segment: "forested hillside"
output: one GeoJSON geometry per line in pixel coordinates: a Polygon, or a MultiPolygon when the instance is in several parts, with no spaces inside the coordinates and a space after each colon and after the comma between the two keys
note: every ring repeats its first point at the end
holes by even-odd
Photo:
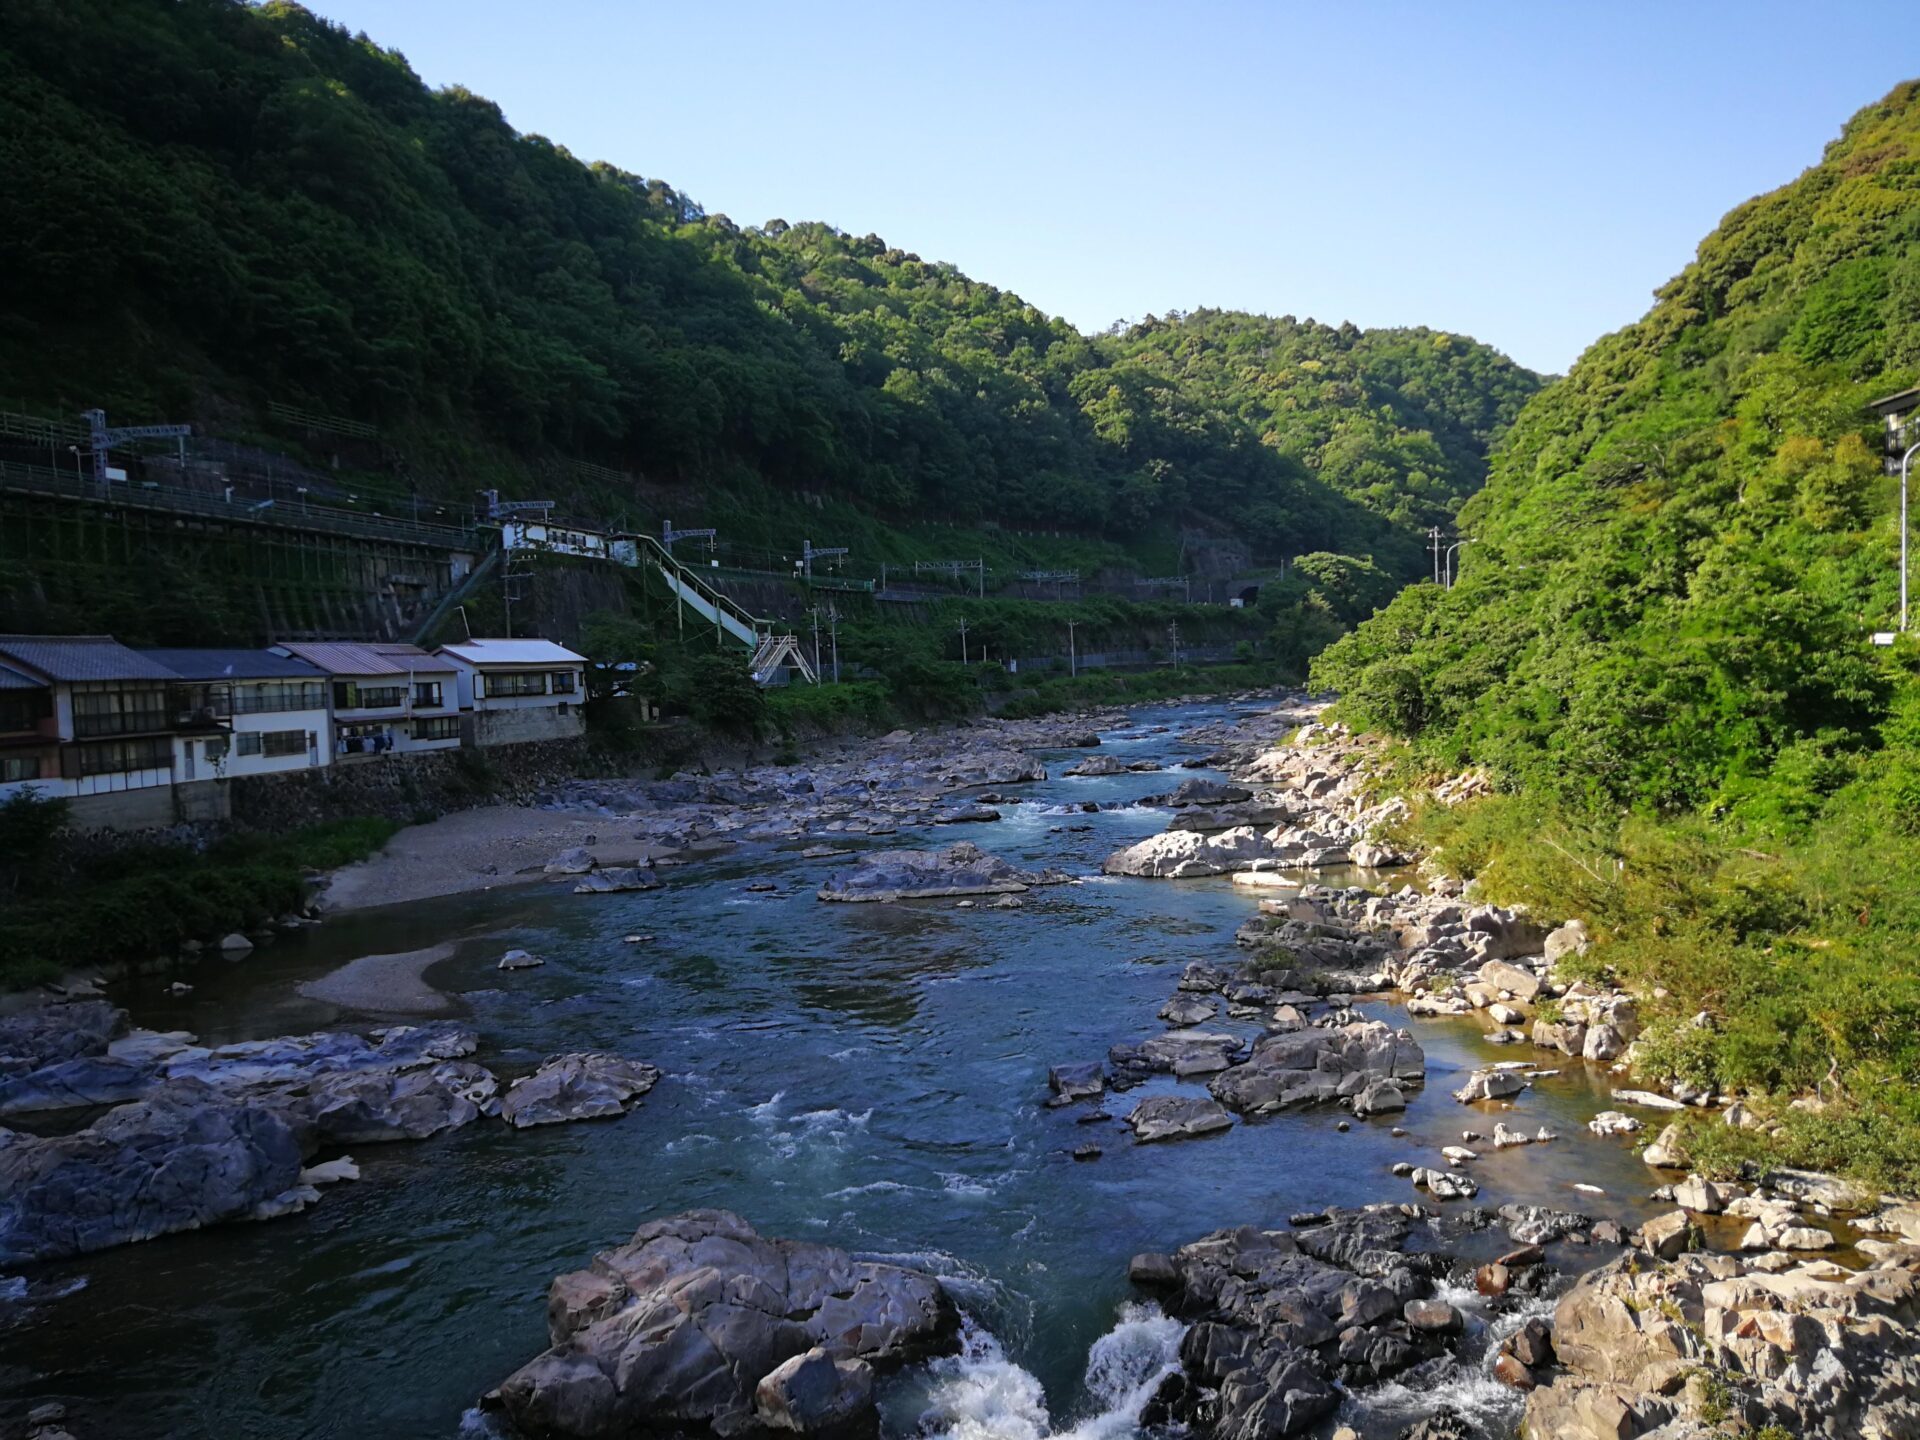
{"type": "Polygon", "coordinates": [[[1883,466],[1884,428],[1867,403],[1920,378],[1920,85],[1907,84],[1855,116],[1814,169],[1731,212],[1642,320],[1595,343],[1567,376],[1531,400],[1507,436],[1488,485],[1463,508],[1464,574],[1452,591],[1418,585],[1326,652],[1314,669],[1357,719],[1411,739],[1426,765],[1488,767],[1510,798],[1427,821],[1457,862],[1506,894],[1596,917],[1613,943],[1601,951],[1662,996],[1650,1063],[1726,1088],[1820,1092],[1824,1125],[1794,1111],[1788,1138],[1806,1158],[1920,1168],[1920,983],[1911,940],[1920,924],[1920,645],[1873,646],[1897,615],[1897,493],[1883,466]]]}
{"type": "Polygon", "coordinates": [[[1114,537],[1196,520],[1231,528],[1272,560],[1328,549],[1377,556],[1395,574],[1420,572],[1418,526],[1442,517],[1482,482],[1487,443],[1540,382],[1480,343],[1418,330],[1371,332],[1208,313],[1092,337],[953,267],[816,223],[738,225],[660,181],[576,159],[550,140],[514,132],[495,105],[463,90],[429,91],[400,56],[278,0],[16,0],[0,38],[0,237],[0,359],[14,403],[49,412],[99,403],[128,418],[188,419],[240,430],[272,399],[376,424],[406,452],[416,478],[458,495],[544,456],[590,460],[685,486],[829,492],[891,516],[1055,526],[1114,537]]]}

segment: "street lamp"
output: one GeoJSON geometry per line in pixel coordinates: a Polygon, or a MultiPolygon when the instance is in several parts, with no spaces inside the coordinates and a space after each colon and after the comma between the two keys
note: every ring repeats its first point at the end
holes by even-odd
{"type": "Polygon", "coordinates": [[[1909,629],[1909,588],[1908,573],[1909,549],[1908,504],[1910,463],[1916,452],[1920,452],[1920,442],[1907,448],[1901,459],[1900,512],[1900,614],[1899,629],[1903,634],[1909,629]]]}
{"type": "Polygon", "coordinates": [[[1450,590],[1454,582],[1453,562],[1455,553],[1466,543],[1472,543],[1470,537],[1455,542],[1448,547],[1445,553],[1445,588],[1450,590]]]}

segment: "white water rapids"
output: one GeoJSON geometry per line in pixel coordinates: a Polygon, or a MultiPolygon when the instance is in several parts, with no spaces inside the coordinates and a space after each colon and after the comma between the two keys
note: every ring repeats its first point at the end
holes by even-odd
{"type": "Polygon", "coordinates": [[[1084,1383],[1094,1413],[1062,1429],[1055,1429],[1039,1380],[1007,1357],[996,1337],[969,1319],[963,1328],[961,1353],[934,1361],[930,1367],[934,1381],[921,1422],[922,1433],[940,1440],[1116,1440],[1136,1429],[1140,1413],[1162,1381],[1178,1367],[1178,1351],[1186,1326],[1150,1304],[1126,1304],[1115,1327],[1092,1345],[1084,1383]]]}

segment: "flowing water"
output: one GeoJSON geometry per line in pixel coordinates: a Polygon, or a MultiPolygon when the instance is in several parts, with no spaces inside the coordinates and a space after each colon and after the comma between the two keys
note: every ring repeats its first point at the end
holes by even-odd
{"type": "MultiPolygon", "coordinates": [[[[458,943],[428,978],[459,996],[483,1042],[478,1058],[510,1077],[561,1051],[600,1048],[647,1059],[667,1073],[639,1110],[621,1119],[513,1132],[493,1121],[424,1142],[357,1147],[363,1177],[294,1218],[162,1238],[0,1281],[0,1400],[66,1399],[85,1437],[448,1437],[478,1428],[474,1400],[545,1345],[544,1287],[650,1218],[699,1205],[737,1209],[765,1234],[818,1239],[941,1273],[969,1315],[965,1352],[888,1388],[888,1429],[975,1440],[1124,1437],[1176,1353],[1181,1326],[1138,1300],[1125,1279],[1127,1257],[1242,1222],[1276,1226],[1297,1210],[1417,1196],[1392,1162],[1432,1163],[1465,1126],[1492,1127],[1447,1094],[1476,1063],[1517,1056],[1481,1041],[1478,1021],[1412,1022],[1428,1056],[1428,1084],[1398,1123],[1362,1122],[1339,1134],[1332,1110],[1255,1119],[1216,1137],[1135,1147],[1119,1123],[1076,1124],[1079,1108],[1044,1109],[1046,1068],[1161,1029],[1155,1014],[1189,960],[1232,960],[1232,936],[1258,899],[1222,880],[1100,879],[1100,859],[1167,824],[1168,813],[1129,803],[1199,771],[1073,778],[1009,788],[1004,820],[865,842],[904,846],[970,839],[1021,864],[1059,864],[1088,881],[1029,893],[1024,909],[821,904],[812,893],[833,864],[766,847],[663,873],[659,891],[596,897],[541,883],[340,917],[234,965],[208,960],[181,1001],[151,982],[128,1002],[139,1023],[225,1041],[355,1022],[293,989],[355,956],[458,943]],[[493,965],[509,944],[546,957],[542,969],[502,975],[493,965]],[[1104,1157],[1076,1163],[1069,1151],[1092,1138],[1104,1157]]],[[[1583,1121],[1606,1104],[1604,1078],[1575,1063],[1527,1092],[1509,1122],[1560,1131],[1560,1143],[1492,1154],[1474,1166],[1485,1204],[1521,1199],[1634,1218],[1647,1173],[1620,1142],[1589,1138],[1583,1121]]],[[[1230,714],[1222,704],[1149,708],[1107,739],[1108,753],[1176,762],[1193,755],[1177,731],[1230,714]]],[[[1389,1391],[1350,1418],[1384,1435],[1434,1398],[1389,1391]]],[[[1501,1424],[1518,1406],[1489,1382],[1470,1380],[1446,1397],[1501,1424]]],[[[1108,1102],[1121,1115],[1139,1095],[1175,1087],[1169,1078],[1108,1102]]],[[[1395,1006],[1368,1011],[1407,1024],[1395,1006]]]]}

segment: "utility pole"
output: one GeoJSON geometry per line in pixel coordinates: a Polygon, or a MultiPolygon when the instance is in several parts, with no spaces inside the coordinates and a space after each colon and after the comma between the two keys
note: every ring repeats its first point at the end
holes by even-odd
{"type": "Polygon", "coordinates": [[[1427,532],[1432,563],[1432,582],[1438,586],[1441,582],[1441,571],[1440,556],[1442,531],[1439,526],[1432,526],[1427,532]]]}
{"type": "MultiPolygon", "coordinates": [[[[829,623],[832,659],[833,679],[835,684],[840,683],[840,672],[837,647],[837,609],[829,606],[829,623]]],[[[818,666],[816,661],[816,674],[818,674],[818,666]]]]}
{"type": "Polygon", "coordinates": [[[1180,663],[1180,642],[1177,619],[1169,624],[1170,639],[1172,650],[1172,663],[1177,668],[1180,663]]]}
{"type": "Polygon", "coordinates": [[[968,622],[963,618],[958,625],[961,644],[961,659],[963,664],[967,663],[969,653],[967,643],[968,622]]]}
{"type": "Polygon", "coordinates": [[[1075,630],[1080,621],[1070,618],[1066,623],[1069,630],[1070,667],[1070,677],[1077,677],[1077,652],[1075,642],[1075,630]]]}
{"type": "Polygon", "coordinates": [[[820,644],[819,607],[812,607],[813,655],[814,672],[817,677],[821,672],[820,660],[820,644]]]}

